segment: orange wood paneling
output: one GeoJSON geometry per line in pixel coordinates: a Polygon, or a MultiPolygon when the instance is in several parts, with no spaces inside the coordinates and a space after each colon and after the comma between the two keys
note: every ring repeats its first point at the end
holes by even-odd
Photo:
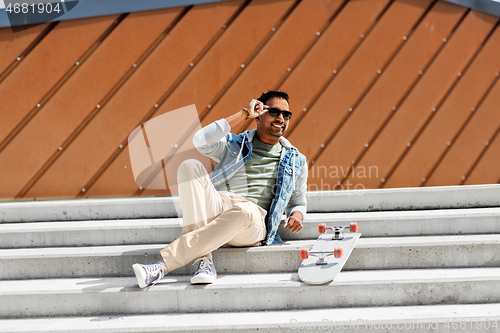
{"type": "MultiPolygon", "coordinates": [[[[454,185],[460,185],[467,175],[467,174],[481,154],[485,147],[485,142],[488,142],[493,136],[500,124],[500,113],[498,109],[500,102],[500,82],[496,79],[495,85],[488,95],[485,101],[477,108],[472,117],[458,137],[456,141],[452,141],[452,145],[446,153],[434,172],[428,179],[425,186],[454,185]]],[[[469,93],[478,85],[490,82],[496,77],[495,73],[497,68],[500,68],[500,57],[497,56],[500,52],[500,29],[497,29],[494,36],[490,39],[482,52],[482,56],[478,57],[476,63],[478,68],[471,68],[466,75],[475,77],[470,79],[471,84],[468,88],[469,93]]],[[[444,126],[440,128],[441,132],[448,132],[448,135],[454,135],[452,131],[458,124],[456,124],[460,118],[459,110],[454,110],[453,114],[448,115],[453,117],[453,121],[450,121],[448,126],[444,126]]],[[[465,111],[461,118],[468,116],[465,111]]],[[[440,138],[436,138],[438,143],[440,138]]],[[[458,88],[454,90],[459,92],[458,88]]],[[[500,170],[497,174],[500,175],[500,170]]],[[[464,82],[466,78],[464,75],[464,82]]]]}
{"type": "MultiPolygon", "coordinates": [[[[173,68],[165,67],[172,76],[162,76],[162,78],[172,80],[160,84],[163,93],[169,94],[175,88],[177,83],[190,71],[186,69],[193,69],[189,65],[193,60],[202,57],[213,41],[209,37],[217,38],[220,33],[224,33],[223,25],[229,26],[232,20],[231,15],[237,15],[237,10],[244,3],[241,1],[216,5],[208,9],[203,6],[195,6],[183,19],[167,38],[163,47],[157,58],[153,60],[157,52],[150,59],[153,72],[160,61],[165,61],[164,67],[171,63],[173,68]],[[199,35],[198,43],[191,43],[187,36],[194,36],[199,35]],[[170,51],[175,47],[179,48],[180,54],[170,51]],[[213,20],[212,15],[220,20],[213,20]]],[[[86,194],[90,196],[101,195],[111,195],[115,193],[133,195],[137,190],[137,186],[131,176],[130,165],[130,159],[127,150],[120,153],[86,194]],[[131,180],[124,183],[124,179],[131,180]]],[[[161,94],[156,97],[155,102],[160,103],[158,99],[161,94]]],[[[166,195],[167,191],[162,191],[160,194],[166,195]]]]}
{"type": "MultiPolygon", "coordinates": [[[[66,148],[63,143],[89,114],[93,112],[101,101],[141,55],[176,15],[180,9],[170,9],[157,12],[134,13],[127,16],[101,45],[59,90],[55,95],[9,145],[0,156],[0,162],[7,171],[17,169],[16,176],[9,179],[0,191],[0,196],[12,196],[23,190],[27,184],[38,176],[37,174],[48,160],[53,158],[59,152],[58,147],[66,148]],[[21,155],[26,167],[20,170],[17,166],[21,155]]],[[[64,174],[59,174],[52,182],[51,190],[43,193],[47,196],[57,195],[58,191],[56,183],[63,182],[72,177],[72,170],[66,170],[64,174]]],[[[106,130],[113,131],[113,125],[106,130]]],[[[58,49],[66,46],[59,44],[58,49]]]]}
{"type": "Polygon", "coordinates": [[[227,29],[227,30],[199,62],[193,66],[193,70],[159,109],[157,114],[159,114],[195,103],[200,114],[210,101],[231,78],[238,72],[245,68],[240,67],[248,57],[266,36],[270,33],[272,28],[295,2],[292,0],[268,1],[258,0],[250,3],[227,29]],[[265,17],[265,20],[256,20],[255,17],[265,17]]]}
{"type": "MultiPolygon", "coordinates": [[[[213,4],[193,7],[173,29],[134,74],[102,109],[93,120],[39,181],[28,194],[28,196],[39,196],[46,192],[55,175],[71,170],[73,176],[64,182],[59,183],[57,195],[76,195],[88,182],[127,137],[133,128],[139,125],[161,97],[189,65],[192,60],[239,7],[242,2],[229,2],[230,5],[213,4]]],[[[134,181],[126,147],[122,154],[126,156],[123,163],[119,162],[121,173],[113,172],[104,177],[103,182],[107,184],[110,182],[116,185],[86,189],[86,195],[98,195],[120,193],[133,194],[137,188],[134,181]]],[[[165,20],[165,27],[169,23],[165,20]]]]}
{"type": "MultiPolygon", "coordinates": [[[[416,23],[430,3],[429,1],[395,1],[376,25],[371,33],[366,36],[365,40],[321,96],[319,101],[307,114],[299,126],[290,137],[292,142],[300,141],[296,146],[310,159],[315,160],[313,168],[338,165],[332,158],[338,159],[340,154],[354,147],[348,142],[344,142],[346,132],[342,129],[337,136],[329,143],[329,137],[342,122],[344,118],[350,115],[349,108],[356,112],[354,108],[358,101],[372,85],[374,80],[379,77],[378,70],[383,69],[400,44],[404,43],[403,37],[411,31],[412,26],[416,23]],[[313,132],[318,134],[309,136],[307,140],[299,140],[313,132]],[[326,109],[320,109],[316,105],[324,105],[326,109]],[[321,151],[322,155],[317,159],[315,158],[321,151]],[[325,146],[324,150],[321,145],[325,146]],[[377,52],[373,52],[376,48],[377,52]]],[[[330,178],[326,180],[311,176],[310,184],[336,183],[338,179],[330,178]]]]}
{"type": "MultiPolygon", "coordinates": [[[[208,105],[213,97],[218,93],[235,74],[244,69],[241,66],[266,36],[271,33],[271,29],[288,11],[295,1],[291,0],[269,1],[257,0],[250,3],[227,29],[227,30],[199,62],[193,65],[193,69],[163,104],[159,108],[155,116],[188,105],[193,104],[197,105],[198,113],[202,112],[204,106],[208,105]],[[266,17],[266,20],[256,20],[255,17],[266,17]]],[[[151,195],[151,190],[141,191],[141,195],[151,195]]]]}
{"type": "MultiPolygon", "coordinates": [[[[32,28],[15,33],[13,33],[10,27],[0,29],[0,75],[12,64],[18,61],[17,58],[21,56],[24,52],[39,36],[48,25],[49,24],[43,24],[32,28]]],[[[23,57],[20,61],[24,60],[23,57]]]]}
{"type": "MultiPolygon", "coordinates": [[[[89,197],[114,196],[131,196],[136,192],[138,187],[134,181],[129,154],[128,146],[124,146],[123,151],[121,151],[109,166],[105,170],[95,183],[85,192],[84,196],[89,197]]],[[[85,183],[82,188],[88,187],[85,183]]]]}
{"type": "MultiPolygon", "coordinates": [[[[139,190],[133,179],[128,148],[128,135],[137,126],[154,117],[187,105],[195,104],[203,125],[232,114],[268,89],[282,89],[290,94],[290,109],[295,115],[285,136],[314,162],[310,169],[309,190],[333,190],[338,180],[343,190],[361,184],[362,188],[500,183],[500,115],[498,111],[500,83],[495,73],[500,70],[500,29],[493,31],[498,18],[439,0],[239,0],[137,13],[51,23],[14,34],[8,29],[0,29],[0,167],[4,173],[0,198],[125,196],[136,195],[170,195],[170,190],[139,190]]],[[[165,166],[173,172],[182,159],[195,156],[179,154],[165,166]]],[[[179,150],[191,145],[192,134],[187,132],[179,150]]],[[[249,121],[232,130],[237,133],[255,126],[249,121]]],[[[168,133],[181,130],[178,125],[168,133]]]]}
{"type": "Polygon", "coordinates": [[[37,111],[36,105],[43,99],[50,90],[82,55],[115,20],[116,16],[108,16],[79,20],[65,21],[58,24],[35,48],[30,54],[0,85],[0,98],[2,102],[0,116],[0,141],[1,143],[31,110],[37,111]]]}
{"type": "MultiPolygon", "coordinates": [[[[276,84],[284,74],[288,72],[288,68],[292,69],[294,63],[308,45],[317,38],[316,33],[341,6],[344,0],[305,0],[300,3],[280,27],[276,27],[275,32],[268,42],[251,62],[224,94],[216,104],[212,100],[210,112],[203,120],[201,124],[206,125],[214,121],[228,116],[246,106],[252,98],[258,98],[261,93],[272,87],[276,87],[276,84]]],[[[239,134],[248,122],[231,131],[239,134]]]]}
{"type": "MultiPolygon", "coordinates": [[[[318,41],[309,51],[291,74],[279,88],[288,92],[290,96],[291,110],[294,114],[293,120],[290,121],[287,136],[289,136],[305,114],[303,110],[310,108],[312,103],[317,101],[313,98],[331,78],[333,70],[340,69],[356,46],[362,41],[360,36],[367,33],[377,17],[383,10],[389,2],[388,0],[361,0],[357,1],[349,1],[338,15],[323,33],[318,36],[318,41]]],[[[323,104],[318,109],[326,109],[323,104]]]]}
{"type": "Polygon", "coordinates": [[[498,166],[500,159],[500,128],[496,131],[496,135],[488,140],[488,144],[484,153],[472,170],[470,170],[463,184],[467,185],[482,184],[489,184],[500,183],[500,171],[498,166]]]}
{"type": "MultiPolygon", "coordinates": [[[[421,185],[451,138],[447,128],[456,130],[455,115],[456,109],[469,111],[472,106],[476,105],[488,85],[478,91],[461,90],[452,92],[456,97],[446,99],[448,92],[460,77],[456,74],[464,71],[499,18],[477,12],[471,12],[465,19],[442,52],[424,76],[416,88],[392,121],[399,131],[404,131],[408,133],[407,140],[411,144],[406,155],[386,182],[386,187],[415,186],[421,185]],[[435,124],[440,123],[444,126],[437,131],[446,135],[430,142],[431,133],[436,133],[435,124]],[[442,114],[446,117],[432,118],[430,130],[424,128],[428,119],[433,116],[432,107],[437,108],[436,115],[442,114]],[[459,105],[451,103],[455,101],[460,101],[459,105]],[[412,139],[417,137],[421,133],[423,134],[417,139],[412,139]]],[[[398,142],[402,148],[404,143],[398,142]]],[[[463,86],[459,84],[457,88],[463,86]]]]}
{"type": "MultiPolygon", "coordinates": [[[[400,142],[406,138],[406,133],[401,131],[394,127],[385,127],[387,121],[393,114],[397,113],[401,103],[421,77],[420,72],[424,72],[443,45],[442,39],[448,37],[465,12],[465,8],[444,2],[437,2],[427,14],[416,29],[408,38],[407,43],[385,71],[378,82],[360,104],[346,126],[346,130],[352,131],[349,141],[356,142],[356,146],[345,152],[355,163],[345,182],[346,186],[362,184],[364,188],[378,188],[381,182],[380,178],[388,172],[400,147],[391,146],[392,140],[400,142]],[[365,143],[369,143],[369,147],[364,147],[365,143]],[[364,170],[371,171],[363,175],[364,170]],[[354,167],[354,176],[351,172],[354,167]],[[360,160],[358,156],[362,156],[360,160]]],[[[343,161],[335,162],[346,168],[352,163],[349,159],[343,161]]]]}

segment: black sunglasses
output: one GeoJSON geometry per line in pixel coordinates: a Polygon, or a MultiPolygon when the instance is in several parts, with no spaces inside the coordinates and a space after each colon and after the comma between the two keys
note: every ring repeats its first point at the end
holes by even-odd
{"type": "Polygon", "coordinates": [[[278,115],[282,114],[284,119],[287,120],[291,119],[293,113],[289,111],[279,109],[274,107],[270,107],[268,112],[270,116],[275,117],[280,116],[278,115]]]}

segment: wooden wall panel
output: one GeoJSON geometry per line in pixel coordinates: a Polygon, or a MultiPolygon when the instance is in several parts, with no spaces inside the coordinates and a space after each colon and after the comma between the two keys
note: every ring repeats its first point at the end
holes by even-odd
{"type": "MultiPolygon", "coordinates": [[[[101,167],[126,139],[131,129],[140,124],[158,101],[167,88],[172,85],[185,68],[189,68],[189,63],[210,39],[223,25],[239,6],[242,2],[235,2],[228,6],[224,6],[210,5],[200,6],[193,9],[181,19],[182,24],[174,29],[137,71],[102,109],[98,115],[85,129],[66,152],[32,190],[43,191],[54,175],[67,170],[72,170],[74,176],[58,187],[63,195],[74,195],[86,187],[88,183],[101,167]],[[106,130],[109,124],[114,122],[113,131],[106,130]],[[191,39],[186,39],[185,35],[196,35],[191,39]],[[204,33],[196,33],[202,29],[204,33]]],[[[137,188],[132,178],[132,183],[127,183],[134,192],[137,188]]],[[[180,9],[170,16],[171,21],[179,14],[180,9]]]]}
{"type": "Polygon", "coordinates": [[[132,196],[136,192],[138,187],[135,182],[130,161],[128,145],[121,148],[124,150],[117,153],[116,157],[103,172],[99,174],[97,180],[89,187],[86,183],[81,186],[87,190],[83,193],[80,191],[79,195],[87,197],[127,196],[132,196]]]}
{"type": "MultiPolygon", "coordinates": [[[[305,154],[312,165],[309,176],[309,190],[345,189],[358,183],[363,188],[489,183],[500,182],[498,163],[500,156],[499,82],[495,74],[499,70],[500,32],[497,18],[440,0],[235,0],[226,2],[46,24],[14,35],[0,29],[0,167],[5,175],[1,180],[0,198],[92,197],[101,196],[169,195],[169,190],[139,190],[133,178],[126,138],[133,129],[150,118],[195,103],[203,125],[232,114],[267,89],[278,88],[288,92],[294,117],[285,136],[305,154]],[[360,180],[359,173],[342,175],[349,167],[362,167],[365,172],[360,180]],[[323,177],[318,168],[337,167],[336,177],[329,168],[323,177]],[[365,173],[379,172],[369,179],[365,173]],[[14,61],[19,54],[24,55],[20,61],[14,61]]],[[[232,131],[237,133],[255,126],[249,121],[232,131]]],[[[184,155],[167,163],[175,169],[184,155]]],[[[190,146],[190,138],[185,139],[180,148],[190,146]]]]}
{"type": "MultiPolygon", "coordinates": [[[[465,70],[498,20],[498,18],[476,12],[471,12],[460,26],[438,58],[424,76],[421,82],[406,102],[407,107],[398,119],[394,124],[411,135],[406,138],[411,145],[407,149],[408,153],[385,183],[385,187],[414,186],[421,186],[434,164],[437,160],[450,139],[447,129],[453,127],[455,107],[451,106],[449,112],[444,101],[452,103],[456,98],[446,99],[450,91],[461,77],[457,75],[465,70]],[[450,115],[440,122],[445,126],[437,131],[447,135],[438,141],[429,142],[427,135],[436,131],[426,131],[427,121],[435,115],[441,114],[450,115]],[[413,117],[406,112],[417,107],[421,117],[413,117]],[[432,112],[431,108],[436,108],[436,113],[432,112]],[[419,100],[424,103],[417,104],[419,100]],[[443,104],[443,109],[439,106],[443,104]],[[417,138],[423,132],[422,136],[417,138]]],[[[462,106],[456,106],[469,112],[471,107],[477,104],[483,93],[476,91],[477,95],[466,90],[459,92],[455,92],[457,98],[466,98],[461,100],[462,106]]],[[[436,119],[432,119],[431,126],[436,119]]],[[[461,87],[460,83],[457,87],[461,87]]]]}
{"type": "Polygon", "coordinates": [[[25,59],[23,58],[17,60],[22,54],[39,36],[49,24],[47,23],[32,28],[15,33],[13,33],[10,27],[0,29],[0,76],[12,64],[25,59]]]}
{"type": "Polygon", "coordinates": [[[488,140],[488,144],[483,154],[474,166],[472,170],[471,169],[465,180],[462,184],[466,185],[483,184],[489,184],[500,183],[500,171],[499,167],[500,155],[500,126],[497,130],[496,135],[488,140]]]}
{"type": "MultiPolygon", "coordinates": [[[[499,113],[490,108],[495,104],[490,103],[483,108],[481,103],[486,94],[491,95],[490,88],[497,79],[495,74],[500,67],[500,29],[496,29],[469,68],[463,73],[459,82],[431,122],[419,138],[419,148],[426,146],[429,153],[427,158],[420,163],[425,166],[427,172],[425,186],[432,186],[445,183],[460,184],[462,175],[464,176],[480,152],[473,152],[472,147],[464,148],[468,145],[462,141],[455,142],[457,136],[461,135],[461,129],[468,124],[470,118],[473,117],[471,121],[477,125],[481,124],[482,117],[488,118],[488,112],[499,113]],[[451,151],[456,151],[456,144],[464,154],[462,164],[450,165],[450,162],[457,159],[447,153],[451,151]],[[479,117],[479,123],[476,123],[475,117],[479,117]],[[436,167],[438,175],[434,174],[436,167]],[[477,109],[481,111],[471,111],[477,109]]],[[[483,144],[496,129],[497,122],[492,118],[493,123],[484,124],[484,128],[475,128],[477,134],[484,137],[483,144]],[[489,127],[491,133],[487,132],[489,127]]],[[[475,146],[478,150],[481,146],[475,146]]]]}
{"type": "MultiPolygon", "coordinates": [[[[242,5],[244,1],[234,1],[226,3],[196,6],[187,13],[145,64],[141,71],[141,75],[136,84],[148,87],[148,92],[145,100],[152,105],[160,103],[166,93],[165,99],[188,72],[193,68],[189,64],[204,55],[205,51],[218,36],[226,31],[222,25],[229,25],[233,17],[242,5]],[[151,99],[147,98],[151,92],[151,99]],[[187,39],[186,36],[193,36],[187,39]]],[[[96,184],[87,184],[90,189],[85,196],[108,195],[119,193],[133,195],[138,188],[132,177],[127,177],[126,173],[130,173],[130,160],[127,147],[112,160],[106,161],[110,165],[104,170],[99,170],[94,176],[96,184]]],[[[148,111],[151,116],[146,115],[146,119],[155,115],[150,105],[148,111]]],[[[136,100],[144,101],[142,95],[134,96],[136,100]]],[[[146,109],[148,104],[143,104],[146,109]]],[[[139,120],[137,125],[144,120],[139,120]]]]}
{"type": "MultiPolygon", "coordinates": [[[[328,111],[314,108],[309,111],[300,125],[289,137],[293,143],[309,133],[318,133],[307,140],[303,140],[296,146],[315,164],[310,168],[320,168],[324,166],[329,169],[333,166],[341,166],[346,159],[351,163],[349,157],[344,158],[339,155],[348,152],[355,147],[356,142],[347,142],[345,136],[352,128],[345,131],[343,127],[337,134],[337,128],[356,111],[356,106],[367,91],[380,76],[377,71],[384,68],[403,41],[403,37],[409,33],[430,3],[429,1],[410,2],[404,1],[395,1],[381,18],[371,33],[366,36],[364,41],[356,52],[347,63],[321,97],[328,101],[328,111]],[[373,49],[378,49],[374,54],[373,49]]],[[[331,190],[338,179],[334,177],[316,177],[311,175],[310,185],[329,184],[331,190]]]]}
{"type": "MultiPolygon", "coordinates": [[[[495,84],[492,90],[488,92],[486,99],[476,110],[469,121],[464,124],[465,128],[459,134],[457,139],[451,141],[452,144],[440,161],[433,174],[429,176],[425,186],[454,185],[460,185],[466,178],[469,171],[480,156],[485,146],[485,142],[488,142],[493,136],[500,124],[500,113],[498,109],[500,102],[500,83],[495,74],[496,69],[500,68],[500,29],[497,29],[494,37],[489,40],[487,45],[482,52],[483,57],[477,57],[478,67],[470,76],[477,74],[476,80],[471,80],[472,84],[478,85],[483,82],[487,83],[494,80],[495,84]]],[[[451,115],[454,119],[445,129],[440,128],[442,132],[449,132],[453,135],[453,124],[459,116],[457,110],[451,115]]],[[[469,87],[470,92],[474,87],[469,87]]],[[[471,67],[470,72],[474,69],[471,67]]]]}
{"type": "MultiPolygon", "coordinates": [[[[253,98],[257,98],[271,87],[276,87],[281,77],[292,70],[294,64],[308,46],[317,38],[316,33],[327,23],[329,18],[338,11],[344,0],[306,0],[299,3],[290,15],[284,22],[282,26],[274,27],[275,31],[271,38],[258,52],[254,59],[248,64],[234,83],[229,86],[227,90],[222,91],[223,95],[219,101],[211,101],[208,115],[202,119],[202,124],[206,125],[214,121],[228,116],[247,106],[248,102],[253,98]]],[[[232,131],[239,134],[248,125],[250,121],[232,131]]],[[[199,109],[206,108],[202,104],[199,109]]]]}
{"type": "Polygon", "coordinates": [[[310,161],[320,162],[316,160],[322,149],[328,155],[332,153],[327,147],[330,137],[350,114],[349,109],[354,108],[358,101],[379,75],[377,71],[383,68],[386,63],[403,40],[403,36],[409,32],[413,24],[419,19],[429,1],[420,1],[411,3],[404,1],[395,1],[377,23],[372,32],[365,36],[363,42],[341,70],[337,72],[336,76],[312,108],[308,110],[300,124],[289,136],[290,142],[296,142],[310,133],[318,133],[313,136],[309,136],[307,140],[301,140],[297,145],[300,151],[307,156],[310,161]],[[377,52],[373,52],[376,48],[377,52]]]}
{"type": "Polygon", "coordinates": [[[92,18],[75,21],[65,21],[58,24],[35,48],[5,80],[0,83],[0,101],[2,101],[0,116],[0,146],[4,146],[6,137],[21,124],[23,120],[30,112],[35,113],[39,111],[37,105],[65,74],[106,30],[115,20],[117,16],[109,16],[105,17],[92,18]]]}
{"type": "Polygon", "coordinates": [[[35,197],[43,194],[50,197],[73,196],[78,193],[77,188],[82,189],[81,185],[85,180],[84,176],[90,160],[94,160],[101,156],[108,145],[118,146],[119,142],[108,139],[118,134],[123,117],[118,113],[108,119],[107,123],[92,127],[82,137],[82,133],[88,126],[88,122],[103,112],[105,105],[106,97],[115,93],[117,83],[128,73],[135,70],[133,66],[148,49],[156,39],[178,15],[182,8],[159,10],[157,13],[133,13],[127,17],[96,51],[72,82],[68,82],[65,86],[66,90],[61,90],[54,106],[55,113],[52,117],[61,117],[64,109],[71,108],[75,111],[71,120],[66,117],[65,123],[72,130],[67,132],[65,137],[59,136],[64,151],[52,155],[38,173],[32,179],[32,185],[24,196],[35,197]],[[88,145],[81,151],[77,152],[72,148],[75,138],[82,140],[88,140],[88,145]],[[71,90],[80,86],[83,81],[94,83],[85,88],[79,88],[77,95],[71,90]],[[95,145],[96,140],[101,144],[95,145]],[[68,93],[72,98],[67,98],[68,93]]]}
{"type": "MultiPolygon", "coordinates": [[[[254,0],[248,4],[227,30],[198,63],[194,64],[192,72],[186,77],[164,103],[158,109],[154,116],[188,105],[195,104],[200,115],[203,111],[203,106],[208,105],[214,96],[236,75],[245,69],[245,62],[262,42],[272,33],[271,28],[276,25],[291,8],[295,4],[294,0],[267,1],[263,0],[254,0]],[[266,20],[255,19],[266,16],[266,20]]],[[[141,191],[141,195],[151,195],[151,190],[141,191]]]]}
{"type": "MultiPolygon", "coordinates": [[[[346,180],[346,186],[350,183],[354,185],[362,184],[364,188],[377,188],[380,184],[380,173],[386,174],[392,163],[391,155],[396,154],[391,149],[390,142],[402,133],[385,128],[386,124],[397,111],[407,95],[422,76],[421,75],[430,64],[443,45],[443,38],[448,38],[465,12],[464,8],[444,2],[438,2],[432,8],[413,33],[409,36],[406,44],[389,66],[378,82],[360,104],[350,121],[354,127],[353,133],[360,138],[357,149],[353,149],[351,160],[355,162],[346,180]],[[380,119],[374,119],[379,113],[385,117],[382,124],[380,119]],[[372,171],[363,176],[363,170],[372,171]],[[364,146],[363,142],[368,143],[368,147],[364,146]],[[358,173],[364,177],[357,177],[358,173]]],[[[346,168],[349,164],[349,159],[340,164],[346,168]]],[[[346,124],[347,130],[350,124],[346,124]]]]}
{"type": "MultiPolygon", "coordinates": [[[[291,110],[294,114],[293,120],[289,123],[289,127],[285,136],[290,137],[303,116],[310,110],[313,104],[317,102],[318,95],[333,77],[333,70],[339,70],[362,40],[360,36],[367,33],[376,19],[389,3],[389,0],[360,0],[358,1],[349,1],[329,26],[318,36],[318,40],[310,49],[291,74],[279,88],[288,92],[290,96],[291,110]]],[[[328,105],[320,104],[313,106],[320,110],[328,109],[328,105]]],[[[255,128],[254,123],[246,128],[255,128]]]]}
{"type": "Polygon", "coordinates": [[[241,66],[265,37],[271,33],[271,29],[296,1],[290,0],[270,1],[258,0],[250,3],[226,30],[227,30],[198,63],[193,65],[193,69],[172,94],[159,109],[157,115],[186,105],[195,104],[198,109],[198,113],[201,113],[211,100],[234,75],[245,69],[241,66]],[[255,19],[266,16],[266,20],[255,19]]]}
{"type": "Polygon", "coordinates": [[[391,144],[398,141],[404,146],[407,133],[394,126],[386,126],[392,116],[398,112],[401,104],[414,87],[433,60],[443,47],[443,38],[448,39],[454,28],[465,13],[466,9],[446,2],[437,2],[408,39],[407,43],[382,76],[377,84],[361,103],[353,117],[358,117],[358,123],[370,123],[361,110],[365,109],[372,114],[381,113],[388,114],[384,123],[373,136],[361,135],[370,146],[365,148],[362,141],[357,151],[359,158],[354,158],[356,164],[351,167],[351,173],[348,173],[347,181],[353,184],[361,184],[366,188],[378,188],[381,183],[381,177],[388,173],[401,147],[391,144]],[[362,174],[363,169],[373,172],[362,178],[357,177],[357,173],[362,174]],[[353,177],[352,171],[353,167],[355,172],[353,177]]]}
{"type": "MultiPolygon", "coordinates": [[[[5,151],[0,155],[0,164],[4,165],[6,170],[13,170],[17,169],[16,176],[9,179],[0,191],[0,196],[18,195],[32,182],[36,181],[45,166],[56,158],[59,152],[58,147],[67,148],[64,144],[67,139],[78,127],[83,120],[93,112],[104,97],[132,66],[134,62],[160,33],[165,29],[172,11],[172,9],[162,11],[161,15],[149,13],[133,13],[127,17],[81,66],[34,118],[9,145],[5,151]],[[14,162],[20,155],[28,159],[26,167],[20,170],[14,162]]],[[[52,182],[63,182],[72,176],[71,170],[67,170],[65,174],[60,175],[52,182]]],[[[52,185],[50,189],[45,189],[44,195],[51,196],[58,191],[58,186],[52,185]]],[[[63,44],[56,48],[64,48],[63,44]]],[[[112,127],[107,130],[112,132],[112,127]]]]}

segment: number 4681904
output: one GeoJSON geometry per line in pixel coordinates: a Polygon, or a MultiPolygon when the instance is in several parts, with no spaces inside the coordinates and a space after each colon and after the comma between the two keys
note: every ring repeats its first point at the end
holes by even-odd
{"type": "Polygon", "coordinates": [[[35,13],[41,14],[45,13],[49,14],[53,12],[60,13],[62,10],[59,3],[51,4],[53,3],[38,3],[37,5],[33,4],[23,3],[9,3],[5,11],[10,14],[14,13],[15,14],[23,13],[25,14],[30,13],[37,14],[35,13]]]}

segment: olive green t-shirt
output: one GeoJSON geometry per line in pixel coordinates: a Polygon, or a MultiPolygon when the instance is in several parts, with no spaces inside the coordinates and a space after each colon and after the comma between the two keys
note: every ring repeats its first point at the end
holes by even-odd
{"type": "Polygon", "coordinates": [[[245,168],[242,168],[228,181],[227,186],[228,191],[240,194],[248,200],[253,202],[268,211],[275,194],[275,191],[278,168],[282,147],[281,142],[274,145],[270,145],[262,142],[254,137],[253,142],[253,148],[251,156],[245,164],[245,168]]]}

